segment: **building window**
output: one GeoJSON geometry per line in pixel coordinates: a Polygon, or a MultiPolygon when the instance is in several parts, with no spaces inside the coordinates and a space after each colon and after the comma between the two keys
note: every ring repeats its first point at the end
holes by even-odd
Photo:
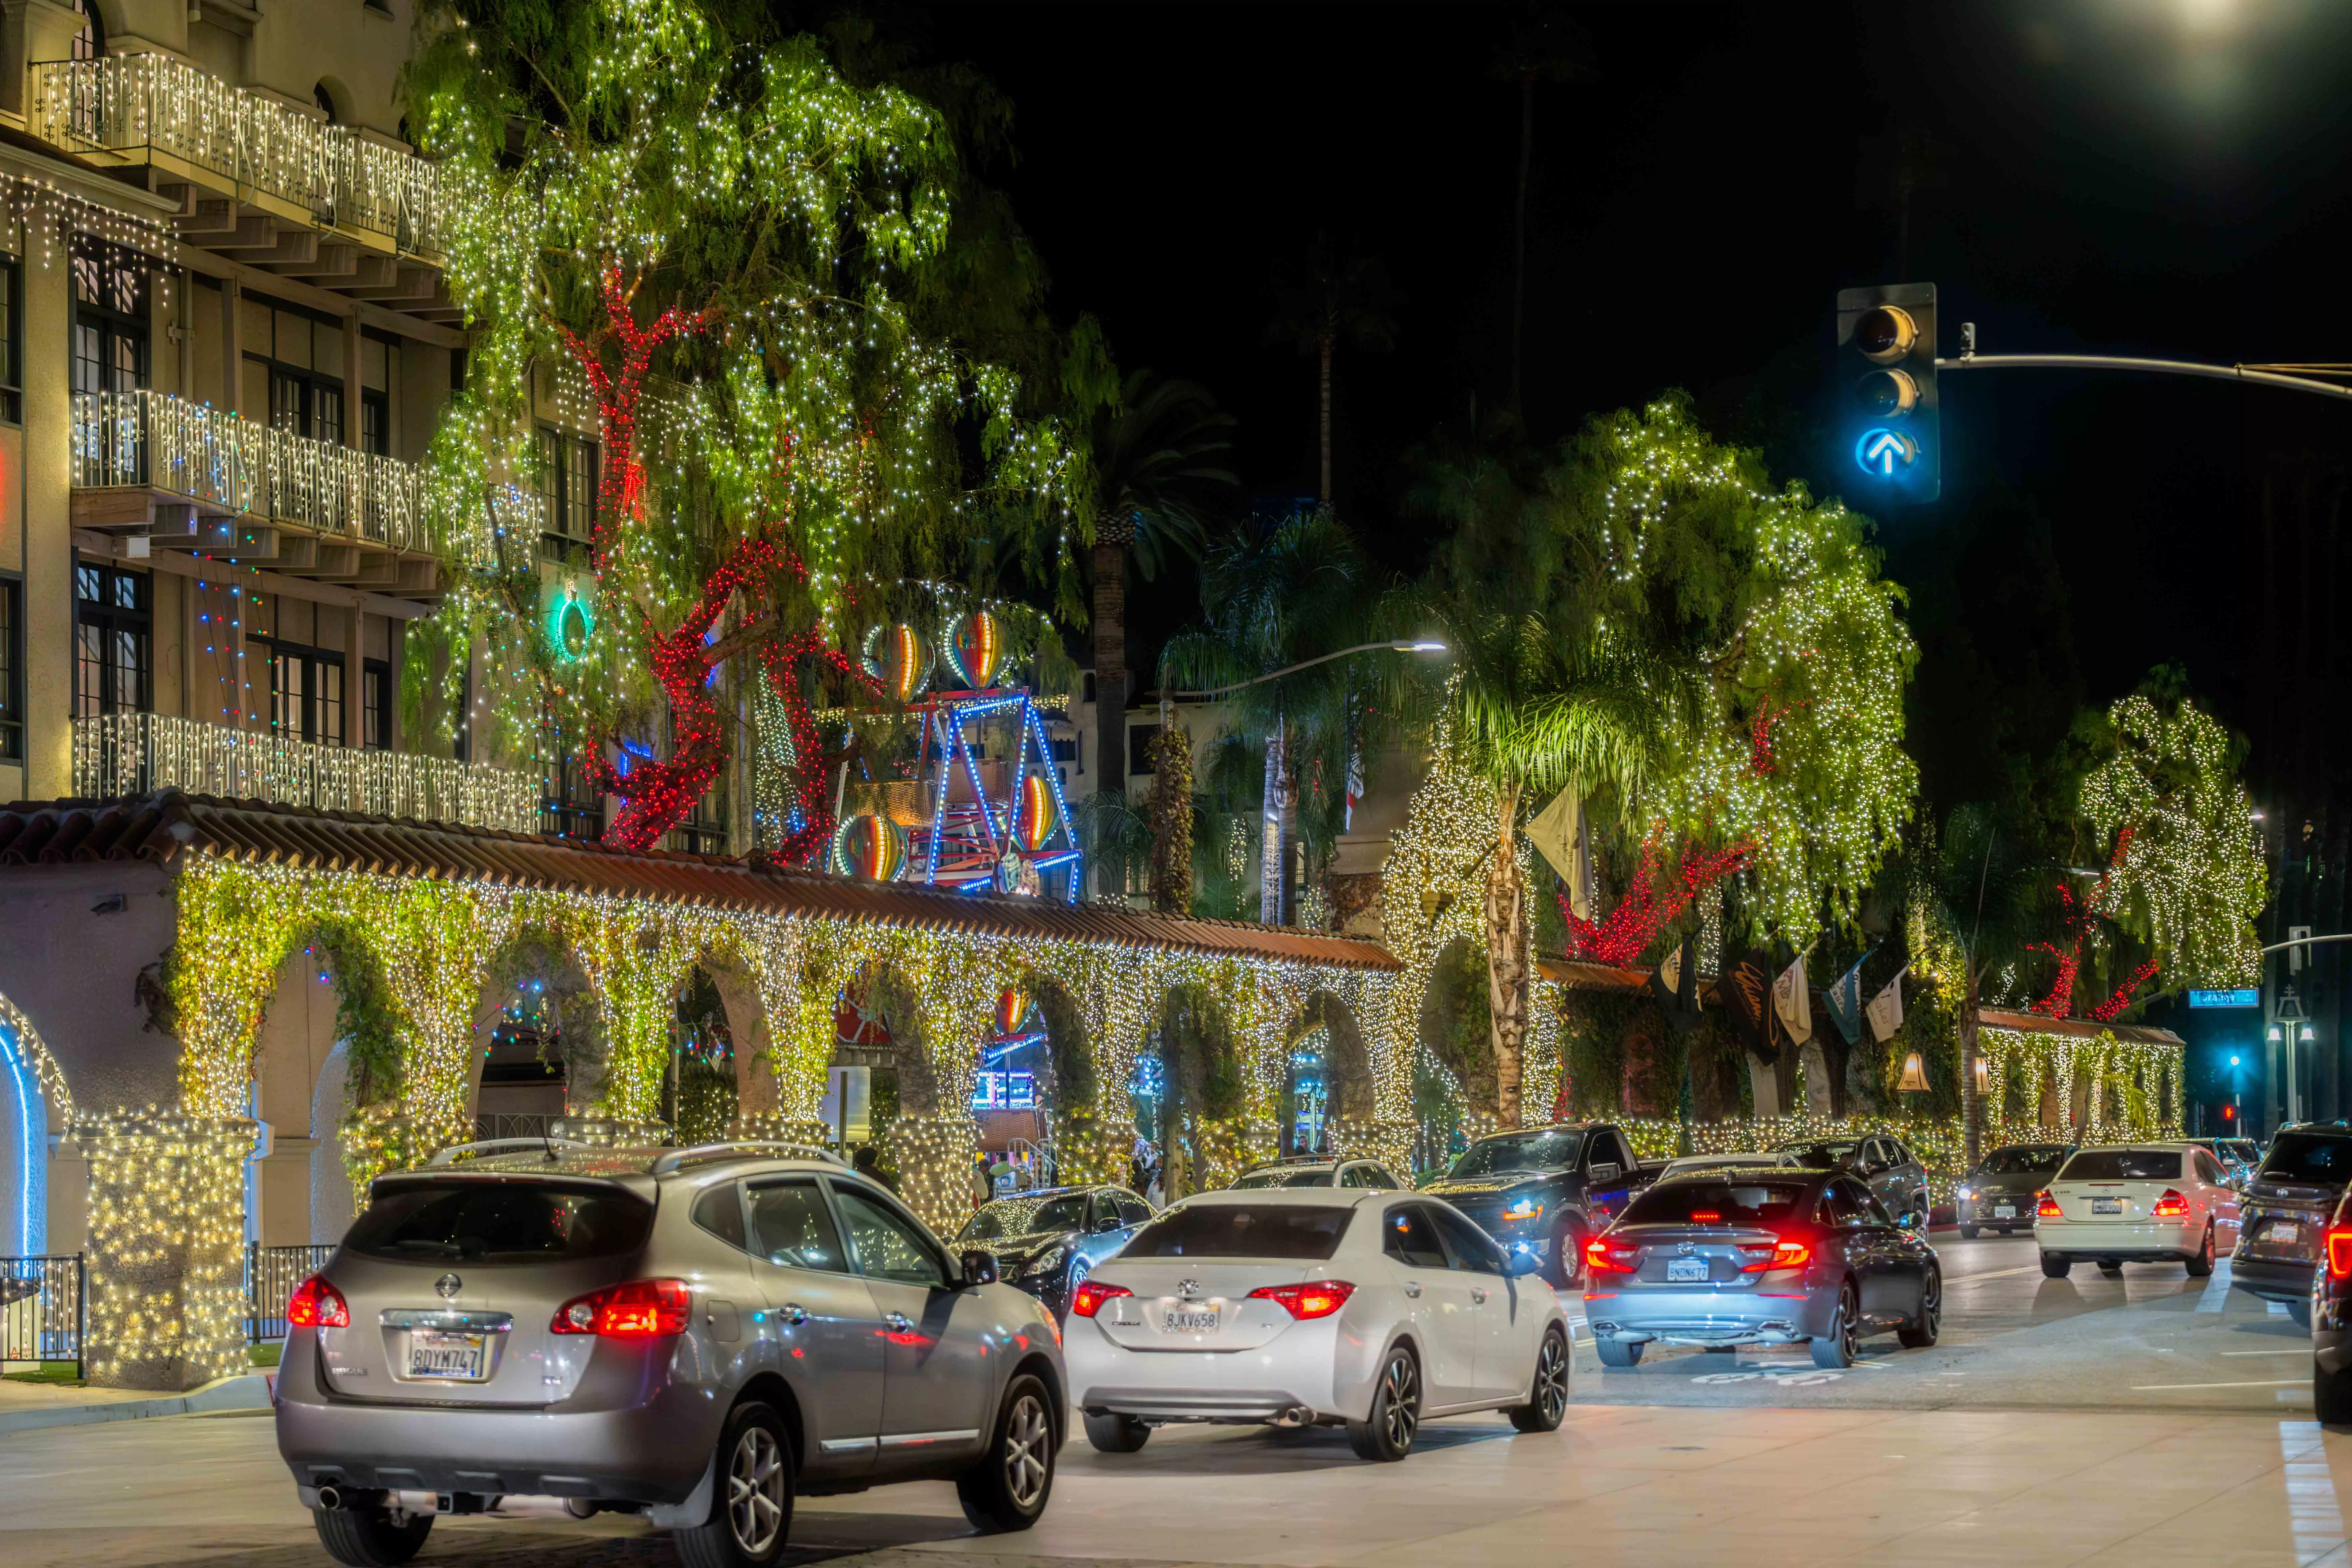
{"type": "Polygon", "coordinates": [[[1129,725],[1128,733],[1129,752],[1129,767],[1130,775],[1150,774],[1153,771],[1150,754],[1152,743],[1157,741],[1160,727],[1157,724],[1129,725]]]}
{"type": "Polygon", "coordinates": [[[21,761],[24,755],[21,614],[21,584],[15,580],[0,580],[0,761],[21,761]]]}
{"type": "Polygon", "coordinates": [[[266,637],[248,636],[248,658],[265,658],[268,664],[271,727],[282,736],[326,745],[344,744],[344,663],[341,654],[266,637]]]}
{"type": "Polygon", "coordinates": [[[71,58],[76,60],[95,59],[103,57],[105,38],[103,23],[94,0],[70,0],[70,9],[82,18],[80,26],[70,42],[71,58]]]}
{"type": "Polygon", "coordinates": [[[389,664],[384,660],[368,659],[363,663],[362,677],[363,729],[362,743],[365,748],[383,750],[390,749],[392,732],[392,677],[389,664]]]}
{"type": "Polygon", "coordinates": [[[361,449],[380,456],[390,456],[389,431],[390,426],[388,398],[383,392],[363,388],[361,394],[361,449]]]}
{"type": "Polygon", "coordinates": [[[546,764],[542,774],[542,834],[590,842],[600,841],[603,828],[603,800],[590,781],[574,740],[551,720],[544,726],[546,764]]]}
{"type": "Polygon", "coordinates": [[[331,445],[342,444],[342,382],[274,364],[270,368],[270,395],[269,423],[277,429],[331,445]]]}
{"type": "Polygon", "coordinates": [[[152,616],[149,577],[103,565],[77,563],[77,714],[82,717],[149,710],[152,704],[152,616]]]}
{"type": "Polygon", "coordinates": [[[597,500],[598,469],[601,455],[599,442],[564,433],[542,425],[537,428],[538,488],[544,510],[546,536],[551,543],[585,542],[593,537],[597,500]]]}
{"type": "Polygon", "coordinates": [[[18,263],[12,258],[0,258],[0,420],[21,423],[21,345],[18,338],[21,316],[21,279],[18,263]]]}
{"type": "Polygon", "coordinates": [[[128,393],[148,385],[150,330],[146,272],[124,253],[93,241],[77,242],[70,258],[75,309],[73,330],[73,389],[76,394],[128,393]]]}

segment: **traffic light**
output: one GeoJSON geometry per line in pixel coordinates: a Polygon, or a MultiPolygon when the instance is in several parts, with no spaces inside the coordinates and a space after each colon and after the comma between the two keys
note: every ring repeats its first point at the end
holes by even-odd
{"type": "Polygon", "coordinates": [[[1936,287],[1931,282],[1846,289],[1837,294],[1839,371],[1846,414],[1839,425],[1850,445],[1851,460],[1864,479],[1862,497],[1914,503],[1936,500],[1940,490],[1940,444],[1937,416],[1936,287]]]}

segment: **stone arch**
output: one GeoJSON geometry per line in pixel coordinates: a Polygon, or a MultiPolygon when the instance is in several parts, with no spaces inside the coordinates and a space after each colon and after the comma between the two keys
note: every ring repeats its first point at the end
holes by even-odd
{"type": "Polygon", "coordinates": [[[478,1132],[488,1135],[537,1135],[554,1121],[590,1114],[600,1091],[606,1054],[604,1007],[589,969],[561,921],[529,916],[509,928],[486,958],[479,979],[470,1037],[482,1047],[469,1052],[466,1108],[478,1132]]]}
{"type": "Polygon", "coordinates": [[[1168,1124],[1162,1143],[1171,1197],[1223,1187],[1244,1169],[1271,1153],[1271,1137],[1253,1136],[1246,1045],[1235,1012],[1203,978],[1194,976],[1177,979],[1162,991],[1157,1031],[1168,1124]]]}
{"type": "MultiPolygon", "coordinates": [[[[0,995],[0,1194],[7,1198],[0,1216],[0,1256],[38,1255],[47,1252],[53,1208],[65,1193],[50,1182],[52,1135],[66,1131],[74,1110],[62,1072],[34,1025],[15,1005],[0,995]]],[[[56,1229],[79,1231],[79,1223],[60,1223],[56,1229]]]]}
{"type": "MultiPolygon", "coordinates": [[[[322,1147],[336,1164],[341,1164],[340,1133],[347,1104],[341,1095],[322,1106],[319,1090],[329,1059],[342,1050],[339,1088],[348,1089],[353,1051],[369,1059],[369,1046],[344,1038],[355,1023],[344,999],[381,994],[382,981],[375,956],[359,933],[332,921],[319,920],[297,932],[279,961],[253,1038],[251,1115],[268,1129],[262,1155],[247,1171],[249,1238],[266,1246],[300,1246],[313,1241],[314,1157],[322,1147]]],[[[368,1062],[378,1072],[396,1066],[396,1059],[368,1062]]]]}
{"type": "Polygon", "coordinates": [[[732,1048],[732,1074],[737,1087],[733,1127],[760,1126],[776,1118],[780,1101],[776,1058],[759,964],[731,929],[700,944],[689,967],[688,978],[698,973],[706,978],[719,1000],[732,1048]]]}
{"type": "Polygon", "coordinates": [[[1423,1081],[1437,1080],[1458,1103],[1445,1121],[1471,1138],[1494,1124],[1497,1076],[1488,1021],[1489,1006],[1479,949],[1467,936],[1457,935],[1444,943],[1433,957],[1429,984],[1423,997],[1417,1021],[1418,1055],[1423,1065],[1441,1070],[1416,1075],[1423,1081]]]}
{"type": "MultiPolygon", "coordinates": [[[[315,1136],[309,1159],[310,1241],[314,1244],[338,1242],[356,1213],[356,1194],[337,1137],[315,1136]]],[[[311,1127],[335,1128],[346,1107],[349,1044],[339,1037],[320,1068],[312,1099],[311,1127]]]]}
{"type": "Polygon", "coordinates": [[[1330,1079],[1332,1110],[1335,1118],[1368,1122],[1377,1116],[1377,1087],[1367,1043],[1353,1008],[1335,992],[1318,989],[1311,994],[1290,1026],[1287,1043],[1295,1043],[1318,1026],[1326,1031],[1329,1044],[1326,1047],[1327,1073],[1330,1079]]]}
{"type": "Polygon", "coordinates": [[[1045,1032],[1045,1055],[1051,1087],[1039,1096],[1049,1110],[1050,1142],[1057,1179],[1066,1183],[1129,1182],[1135,1131],[1126,1080],[1106,1071],[1108,1053],[1080,988],[1043,966],[1026,971],[1018,984],[1033,999],[1036,1020],[1045,1032]]]}

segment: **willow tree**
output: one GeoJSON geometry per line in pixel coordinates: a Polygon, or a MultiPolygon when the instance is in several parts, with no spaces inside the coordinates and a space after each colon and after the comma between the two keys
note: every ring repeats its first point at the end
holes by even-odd
{"type": "Polygon", "coordinates": [[[998,195],[973,178],[961,142],[971,121],[869,68],[846,76],[824,40],[782,33],[763,8],[698,0],[428,0],[409,78],[411,124],[458,196],[448,217],[448,288],[474,323],[464,390],[434,441],[430,485],[442,515],[466,520],[454,549],[466,574],[442,613],[446,632],[487,640],[493,700],[511,750],[551,731],[580,739],[590,776],[623,802],[605,836],[626,846],[653,844],[711,787],[740,743],[720,696],[763,682],[784,707],[797,789],[784,852],[798,859],[823,842],[829,824],[811,700],[856,694],[858,639],[872,624],[952,608],[909,602],[1011,574],[1076,607],[1075,544],[1087,535],[1085,442],[1069,433],[1112,384],[1091,329],[1058,335],[1042,310],[1043,275],[998,195]],[[604,443],[590,563],[597,580],[588,637],[559,649],[540,633],[541,574],[522,493],[541,479],[531,441],[534,380],[552,375],[583,382],[604,443]]]}

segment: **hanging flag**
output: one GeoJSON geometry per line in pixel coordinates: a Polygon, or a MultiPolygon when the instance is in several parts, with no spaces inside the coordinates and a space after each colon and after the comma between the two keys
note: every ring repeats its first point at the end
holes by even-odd
{"type": "Polygon", "coordinates": [[[1774,1009],[1790,1041],[1801,1045],[1811,1038],[1812,1033],[1809,984],[1804,955],[1801,952],[1790,966],[1778,976],[1773,986],[1774,1009]]]}
{"type": "Polygon", "coordinates": [[[1824,991],[1824,999],[1833,1021],[1850,1047],[1860,1042],[1864,1023],[1859,973],[1870,954],[1866,953],[1824,991]]]}
{"type": "Polygon", "coordinates": [[[1568,887],[1570,910],[1579,920],[1593,920],[1593,879],[1584,816],[1577,791],[1572,787],[1564,790],[1527,825],[1524,834],[1568,887]]]}
{"type": "Polygon", "coordinates": [[[1670,1031],[1677,1036],[1696,1027],[1702,1019],[1702,1009],[1697,994],[1697,975],[1695,956],[1695,933],[1686,932],[1680,943],[1671,951],[1648,980],[1649,990],[1659,1002],[1670,1031]]]}
{"type": "Polygon", "coordinates": [[[1905,1020],[1900,982],[1907,970],[1907,963],[1870,1003],[1867,1009],[1867,1018],[1874,1038],[1882,1043],[1891,1038],[1905,1020]]]}
{"type": "Polygon", "coordinates": [[[1357,714],[1351,699],[1349,713],[1349,748],[1343,802],[1343,832],[1352,832],[1352,817],[1365,793],[1365,782],[1357,714]]]}
{"type": "Polygon", "coordinates": [[[1749,1052],[1766,1061],[1777,1060],[1779,1049],[1771,1000],[1772,976],[1763,954],[1750,952],[1731,963],[1719,978],[1718,989],[1741,1040],[1749,1052]]]}

